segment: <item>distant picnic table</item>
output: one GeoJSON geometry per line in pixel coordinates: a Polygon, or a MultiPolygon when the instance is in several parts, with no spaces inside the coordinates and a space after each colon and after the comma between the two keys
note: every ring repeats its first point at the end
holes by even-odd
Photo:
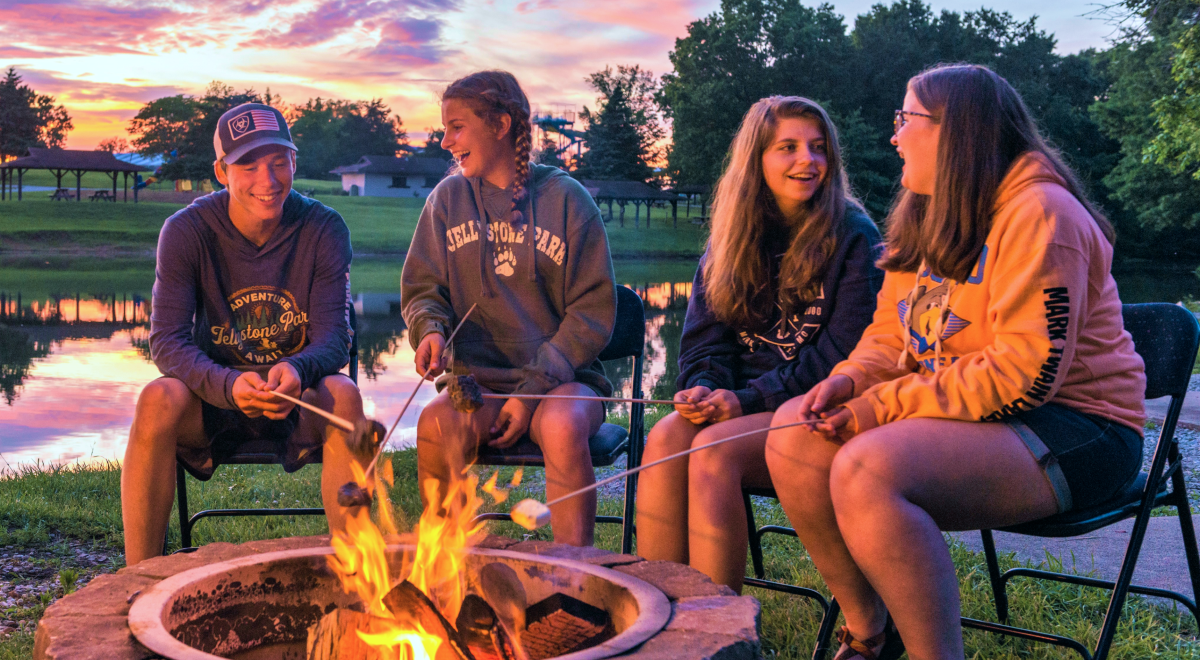
{"type": "Polygon", "coordinates": [[[90,197],[90,201],[116,201],[115,198],[109,190],[100,189],[95,191],[90,197]]]}
{"type": "Polygon", "coordinates": [[[63,200],[69,200],[74,198],[70,190],[65,188],[57,188],[52,194],[50,198],[52,201],[63,200]]]}

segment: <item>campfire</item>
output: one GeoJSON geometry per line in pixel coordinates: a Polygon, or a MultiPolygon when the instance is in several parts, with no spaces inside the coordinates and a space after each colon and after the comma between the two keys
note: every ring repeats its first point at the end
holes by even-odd
{"type": "Polygon", "coordinates": [[[472,522],[482,503],[478,490],[501,502],[520,481],[520,470],[506,487],[497,485],[498,472],[481,485],[473,472],[448,486],[443,497],[435,480],[424,483],[427,505],[411,535],[399,535],[383,483],[390,475],[380,469],[373,480],[359,470],[355,480],[376,497],[378,523],[365,506],[348,519],[345,533],[334,536],[329,547],[260,555],[191,570],[165,580],[135,602],[129,616],[130,628],[143,644],[166,657],[304,660],[541,660],[554,657],[602,658],[629,650],[660,630],[670,616],[670,606],[661,592],[630,576],[579,562],[478,548],[483,530],[472,522]]]}
{"type": "MultiPolygon", "coordinates": [[[[481,526],[472,522],[483,501],[477,496],[478,476],[469,474],[451,484],[442,498],[436,480],[424,483],[427,505],[417,526],[415,553],[401,565],[401,579],[394,579],[390,570],[385,536],[397,533],[382,483],[373,484],[380,498],[380,525],[375,525],[365,507],[348,520],[346,532],[334,536],[328,565],[339,578],[345,593],[359,597],[355,606],[333,609],[308,629],[307,660],[428,660],[538,660],[591,647],[613,636],[614,631],[606,611],[564,594],[554,594],[530,606],[524,587],[513,568],[501,563],[485,564],[470,581],[465,567],[467,551],[482,534],[481,526]]],[[[497,471],[482,489],[499,502],[507,497],[508,489],[496,487],[497,471]]],[[[355,482],[364,484],[368,478],[359,471],[355,482]]],[[[520,482],[519,469],[509,488],[520,482]]]]}

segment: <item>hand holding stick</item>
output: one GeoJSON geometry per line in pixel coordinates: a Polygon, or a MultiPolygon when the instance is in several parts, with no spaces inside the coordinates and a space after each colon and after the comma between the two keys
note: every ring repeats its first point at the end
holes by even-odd
{"type": "Polygon", "coordinates": [[[733,435],[701,446],[691,448],[634,468],[629,469],[595,483],[562,496],[544,504],[533,499],[525,499],[515,505],[510,512],[512,520],[526,529],[533,530],[550,523],[550,506],[596,489],[604,485],[651,467],[695,452],[759,433],[803,425],[822,423],[825,419],[813,419],[774,426],[733,435]]]}
{"type": "Polygon", "coordinates": [[[343,418],[299,399],[276,391],[268,391],[268,393],[283,399],[323,417],[340,428],[350,433],[354,433],[356,429],[354,424],[343,418]]]}
{"type": "MultiPolygon", "coordinates": [[[[364,483],[370,483],[372,477],[379,459],[383,452],[388,440],[396,428],[417,393],[432,371],[433,365],[432,361],[416,386],[407,399],[395,421],[384,438],[379,444],[364,473],[364,483]]],[[[358,506],[369,504],[370,496],[361,485],[354,482],[348,482],[338,489],[338,503],[343,506],[358,506]]],[[[451,346],[452,341],[467,319],[477,306],[477,303],[472,305],[459,321],[446,342],[447,347],[451,346]]]]}

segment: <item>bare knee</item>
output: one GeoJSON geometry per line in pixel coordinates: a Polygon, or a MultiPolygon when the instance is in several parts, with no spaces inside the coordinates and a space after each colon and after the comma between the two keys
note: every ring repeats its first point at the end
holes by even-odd
{"type": "Polygon", "coordinates": [[[691,445],[692,440],[698,432],[698,427],[687,420],[677,412],[672,412],[656,423],[647,436],[644,458],[659,458],[688,449],[691,445]]]}
{"type": "MultiPolygon", "coordinates": [[[[743,456],[735,442],[721,444],[701,450],[689,455],[689,481],[700,486],[717,482],[726,482],[741,483],[743,456]]],[[[707,427],[699,432],[691,444],[692,447],[709,445],[728,436],[729,431],[722,429],[720,425],[707,427]]]]}
{"type": "Polygon", "coordinates": [[[335,374],[320,379],[309,395],[316,399],[316,404],[329,409],[356,411],[361,410],[362,406],[361,394],[356,384],[347,377],[341,374],[335,374]]]}
{"type": "Polygon", "coordinates": [[[886,440],[882,443],[874,434],[866,433],[853,439],[837,452],[830,467],[830,491],[835,507],[857,507],[862,504],[869,504],[890,492],[895,492],[897,484],[895,469],[886,440]]]}
{"type": "Polygon", "coordinates": [[[181,427],[180,422],[186,415],[200,415],[199,400],[183,382],[174,378],[162,377],[147,384],[139,395],[135,410],[135,415],[130,442],[135,443],[147,440],[153,440],[162,435],[162,431],[167,430],[175,431],[181,427]]]}

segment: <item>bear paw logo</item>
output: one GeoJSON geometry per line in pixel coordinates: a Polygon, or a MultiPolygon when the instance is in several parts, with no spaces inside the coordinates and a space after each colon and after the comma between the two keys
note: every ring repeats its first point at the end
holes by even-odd
{"type": "Polygon", "coordinates": [[[509,246],[505,245],[498,248],[493,260],[495,267],[495,272],[500,275],[507,277],[512,275],[515,271],[516,260],[515,255],[509,246]]]}

